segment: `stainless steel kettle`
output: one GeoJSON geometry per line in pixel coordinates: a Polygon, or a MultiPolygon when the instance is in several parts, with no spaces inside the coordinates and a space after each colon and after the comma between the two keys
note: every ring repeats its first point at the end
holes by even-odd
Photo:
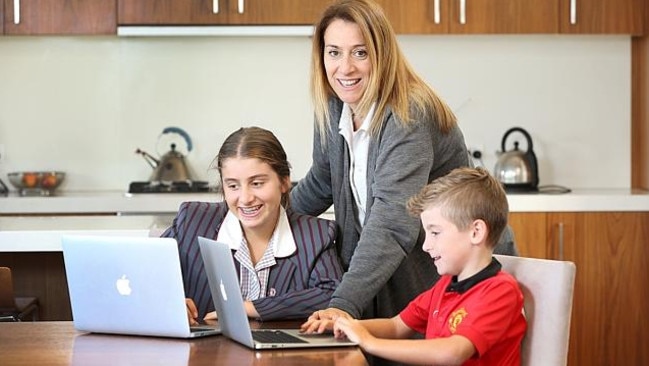
{"type": "Polygon", "coordinates": [[[506,132],[502,139],[501,146],[502,152],[498,158],[494,171],[494,175],[504,186],[507,191],[518,191],[522,192],[529,191],[537,191],[539,180],[537,159],[533,149],[533,145],[532,140],[528,132],[522,128],[518,127],[513,127],[506,132]],[[519,142],[514,140],[514,149],[506,152],[506,142],[509,135],[517,131],[525,136],[527,144],[527,150],[523,151],[519,150],[519,142]]]}
{"type": "MultiPolygon", "coordinates": [[[[157,159],[150,154],[140,149],[136,149],[136,153],[141,155],[154,170],[151,175],[149,180],[152,182],[163,182],[167,183],[171,182],[192,181],[190,170],[186,163],[184,155],[176,150],[177,146],[175,143],[170,143],[170,150],[163,155],[160,159],[157,159]]],[[[177,127],[166,127],[160,136],[171,133],[180,135],[186,143],[188,152],[192,151],[192,141],[188,134],[183,130],[177,127]]]]}

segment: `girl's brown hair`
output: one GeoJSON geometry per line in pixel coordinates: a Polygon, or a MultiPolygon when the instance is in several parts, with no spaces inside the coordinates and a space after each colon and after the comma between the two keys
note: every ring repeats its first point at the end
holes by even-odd
{"type": "MultiPolygon", "coordinates": [[[[236,157],[245,158],[254,158],[268,164],[276,173],[282,182],[290,182],[290,171],[291,167],[284,149],[280,142],[272,132],[258,127],[245,127],[237,130],[228,136],[221,147],[214,163],[220,175],[225,160],[236,157]]],[[[284,208],[289,207],[289,189],[282,194],[281,203],[284,208]]]]}

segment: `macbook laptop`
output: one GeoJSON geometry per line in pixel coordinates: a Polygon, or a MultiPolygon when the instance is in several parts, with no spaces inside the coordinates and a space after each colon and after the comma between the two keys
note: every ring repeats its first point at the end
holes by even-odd
{"type": "Polygon", "coordinates": [[[348,340],[336,340],[332,333],[324,334],[303,334],[297,329],[251,329],[240,290],[238,278],[230,247],[226,244],[220,243],[200,236],[198,240],[212,296],[218,316],[219,325],[224,335],[250,348],[259,349],[288,348],[330,347],[353,346],[357,344],[348,340]]]}
{"type": "Polygon", "coordinates": [[[69,236],[62,236],[62,247],[74,325],[77,330],[91,332],[185,338],[213,335],[221,333],[216,327],[204,326],[190,327],[188,322],[183,283],[176,240],[169,238],[103,236],[69,236]]]}

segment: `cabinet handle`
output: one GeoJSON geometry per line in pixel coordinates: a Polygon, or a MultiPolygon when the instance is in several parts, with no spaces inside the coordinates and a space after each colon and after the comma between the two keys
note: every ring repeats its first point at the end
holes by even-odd
{"type": "Polygon", "coordinates": [[[561,222],[558,224],[559,238],[558,246],[559,252],[559,260],[564,260],[564,224],[565,223],[561,222]]]}
{"type": "Polygon", "coordinates": [[[213,0],[213,14],[218,14],[219,12],[219,0],[213,0]]]}
{"type": "Polygon", "coordinates": [[[460,0],[460,13],[459,20],[460,24],[466,24],[466,0],[460,0]]]}
{"type": "Polygon", "coordinates": [[[15,0],[13,1],[14,11],[14,24],[20,24],[20,0],[15,0]]]}
{"type": "Polygon", "coordinates": [[[570,0],[570,24],[575,25],[577,22],[577,11],[576,6],[577,0],[570,0]]]}
{"type": "Polygon", "coordinates": [[[440,0],[434,0],[433,5],[434,12],[433,15],[434,23],[436,24],[440,24],[441,20],[441,17],[440,0]]]}
{"type": "Polygon", "coordinates": [[[244,12],[244,1],[246,0],[238,0],[238,12],[239,14],[243,14],[244,12]]]}

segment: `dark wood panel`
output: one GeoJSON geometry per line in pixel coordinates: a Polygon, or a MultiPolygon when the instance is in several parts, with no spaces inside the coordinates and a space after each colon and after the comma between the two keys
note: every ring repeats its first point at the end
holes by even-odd
{"type": "Polygon", "coordinates": [[[38,297],[40,305],[39,319],[44,320],[71,320],[72,317],[62,252],[22,252],[20,253],[0,253],[0,266],[11,267],[14,281],[14,290],[17,296],[34,296],[38,297]]]}
{"type": "MultiPolygon", "coordinates": [[[[631,77],[632,91],[631,90],[632,104],[631,141],[631,188],[649,190],[649,36],[632,38],[632,55],[631,59],[632,73],[631,77]]],[[[649,16],[647,16],[647,24],[649,24],[649,16]]],[[[649,6],[646,12],[649,13],[649,6]]]]}
{"type": "Polygon", "coordinates": [[[566,259],[574,262],[577,268],[570,339],[569,362],[571,366],[645,365],[649,364],[649,349],[645,344],[649,336],[649,315],[646,310],[649,299],[649,276],[645,273],[649,267],[649,251],[647,245],[649,238],[649,212],[635,213],[606,212],[602,213],[548,213],[549,226],[563,224],[564,253],[566,259]]]}
{"type": "Polygon", "coordinates": [[[14,0],[4,0],[5,9],[4,18],[4,26],[5,34],[18,35],[69,35],[76,34],[80,35],[95,34],[116,34],[117,14],[116,0],[20,0],[20,24],[14,24],[14,0]]]}
{"type": "Polygon", "coordinates": [[[559,7],[557,1],[537,0],[500,0],[498,1],[466,1],[466,24],[460,24],[460,10],[459,1],[451,1],[449,33],[484,34],[496,34],[559,33],[559,7]]]}
{"type": "Polygon", "coordinates": [[[544,259],[549,257],[547,251],[546,222],[546,212],[512,212],[509,216],[509,224],[513,231],[517,248],[520,256],[529,257],[540,258],[544,259]]]}
{"type": "Polygon", "coordinates": [[[570,1],[561,1],[560,16],[561,33],[611,34],[625,34],[640,35],[644,33],[645,23],[644,14],[645,4],[645,0],[592,0],[588,1],[576,0],[576,24],[570,24],[570,1]]]}
{"type": "MultiPolygon", "coordinates": [[[[3,366],[62,365],[158,365],[162,364],[203,365],[254,365],[258,366],[275,365],[287,366],[320,365],[360,366],[368,364],[359,347],[339,347],[315,349],[284,349],[257,351],[249,349],[223,336],[215,336],[191,340],[147,337],[89,334],[75,331],[71,322],[41,322],[37,323],[23,322],[21,323],[0,323],[0,362],[3,366]]],[[[294,322],[274,322],[261,324],[256,322],[251,322],[251,327],[258,328],[268,326],[276,328],[296,327],[299,323],[294,322]]]]}

